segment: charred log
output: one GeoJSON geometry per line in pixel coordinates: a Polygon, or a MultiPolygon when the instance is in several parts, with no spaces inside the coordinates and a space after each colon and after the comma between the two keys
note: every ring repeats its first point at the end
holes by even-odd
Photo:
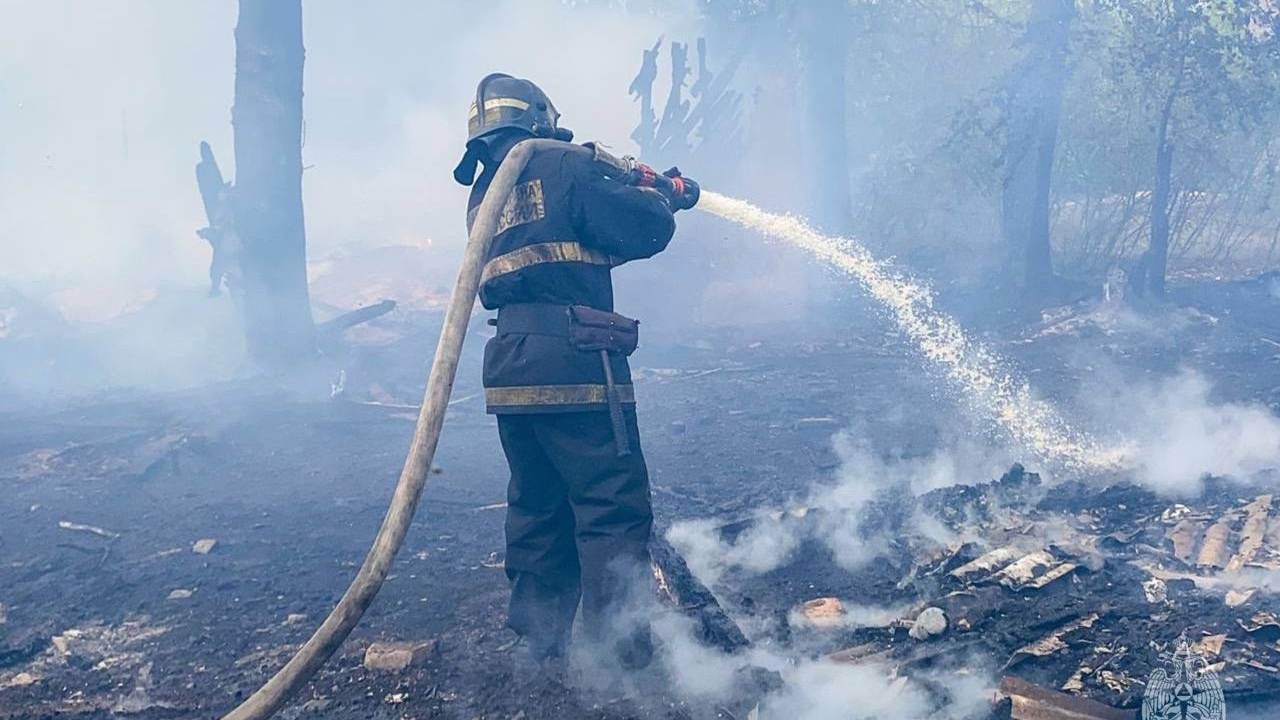
{"type": "Polygon", "coordinates": [[[713,594],[692,574],[683,558],[658,532],[650,543],[650,551],[660,589],[676,605],[695,619],[700,625],[699,640],[729,652],[736,652],[748,648],[749,642],[735,622],[726,614],[713,594]]]}
{"type": "Polygon", "coordinates": [[[333,337],[354,326],[368,322],[384,315],[395,309],[397,303],[392,300],[384,300],[372,305],[356,309],[319,324],[316,329],[319,336],[333,337]]]}

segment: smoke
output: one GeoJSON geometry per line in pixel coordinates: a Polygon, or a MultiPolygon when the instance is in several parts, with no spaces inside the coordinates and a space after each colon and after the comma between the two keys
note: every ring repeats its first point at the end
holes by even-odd
{"type": "Polygon", "coordinates": [[[946,693],[947,701],[941,704],[917,682],[903,677],[893,678],[885,667],[874,665],[846,665],[825,661],[800,663],[789,675],[783,690],[767,698],[761,705],[761,718],[786,718],[790,720],[826,720],[830,718],[844,718],[901,720],[925,718],[940,720],[961,720],[988,716],[992,710],[994,694],[990,680],[982,675],[959,672],[930,674],[927,679],[946,693]]]}
{"type": "Polygon", "coordinates": [[[61,284],[90,283],[114,287],[139,283],[153,285],[188,275],[200,282],[203,248],[192,232],[203,225],[192,174],[198,140],[229,138],[233,3],[203,3],[193,7],[133,0],[103,5],[55,1],[8,9],[0,34],[0,247],[0,279],[14,281],[55,280],[61,284]]]}
{"type": "MultiPolygon", "coordinates": [[[[1006,451],[973,441],[954,438],[936,451],[922,456],[909,457],[897,455],[886,458],[876,452],[860,433],[845,430],[833,437],[833,444],[841,463],[836,477],[816,485],[806,502],[806,506],[821,509],[812,528],[813,538],[830,551],[839,566],[852,570],[860,568],[877,558],[894,538],[867,532],[864,527],[873,517],[868,514],[876,503],[904,497],[916,497],[940,488],[979,483],[998,476],[1013,463],[1006,451]]],[[[938,521],[919,511],[914,511],[906,529],[940,546],[959,540],[938,521]]]]}
{"type": "MultiPolygon", "coordinates": [[[[835,476],[815,482],[806,494],[786,504],[787,510],[758,510],[741,533],[729,540],[721,531],[724,522],[702,519],[674,523],[666,537],[684,557],[692,572],[709,585],[716,585],[729,571],[758,575],[786,565],[807,540],[819,544],[843,569],[858,570],[881,556],[895,538],[883,535],[875,525],[878,504],[897,498],[915,497],[939,488],[980,483],[998,476],[1012,464],[1010,452],[971,440],[953,439],[934,453],[913,457],[897,455],[886,457],[876,452],[857,430],[844,430],[833,437],[833,445],[841,464],[835,476]]],[[[918,510],[909,517],[907,529],[922,539],[942,546],[970,538],[957,537],[939,521],[918,510]]]]}
{"type": "MultiPolygon", "coordinates": [[[[941,665],[907,679],[888,666],[876,663],[853,664],[836,662],[798,649],[759,643],[732,655],[700,641],[695,621],[673,608],[659,603],[654,592],[632,592],[630,603],[613,618],[612,631],[621,637],[634,630],[636,622],[649,622],[657,649],[654,666],[647,672],[618,670],[615,659],[601,646],[576,641],[570,650],[575,684],[589,699],[594,692],[613,694],[620,690],[643,709],[652,706],[655,715],[669,707],[661,704],[676,698],[696,717],[725,717],[724,708],[734,708],[764,720],[827,720],[834,718],[890,720],[916,720],[923,717],[954,720],[987,716],[994,705],[994,673],[980,661],[967,659],[955,666],[941,665]]],[[[893,610],[866,608],[867,619],[880,619],[893,610]]]]}
{"type": "MultiPolygon", "coordinates": [[[[184,385],[224,377],[238,367],[239,332],[229,297],[205,299],[210,247],[194,233],[206,223],[193,172],[199,141],[209,140],[228,180],[235,176],[230,110],[233,102],[235,2],[186,4],[125,0],[104,5],[54,0],[8,9],[0,35],[0,296],[21,295],[23,309],[0,298],[0,353],[37,369],[12,375],[12,382],[33,393],[117,384],[184,385]],[[74,359],[85,346],[93,347],[93,363],[74,359]]],[[[305,78],[304,193],[310,259],[331,273],[312,296],[317,306],[348,310],[351,292],[326,297],[325,286],[349,287],[341,276],[352,251],[392,246],[413,249],[422,262],[388,263],[383,274],[408,276],[397,299],[406,312],[420,308],[427,291],[451,285],[465,235],[466,190],[450,177],[465,140],[467,108],[479,77],[498,70],[532,78],[542,84],[581,139],[602,138],[620,152],[634,152],[627,137],[638,116],[627,90],[642,53],[657,36],[690,28],[694,12],[653,15],[598,5],[572,8],[563,3],[504,0],[479,6],[460,0],[426,3],[392,0],[353,12],[334,3],[304,3],[305,78]]]]}
{"type": "Polygon", "coordinates": [[[722,539],[720,529],[723,523],[712,520],[697,520],[674,523],[668,532],[667,538],[686,560],[691,571],[704,582],[710,585],[718,583],[725,573],[732,570],[745,570],[753,574],[761,574],[777,568],[787,563],[799,547],[804,535],[794,522],[784,522],[785,518],[776,519],[769,513],[761,510],[752,517],[750,526],[732,542],[722,539]]]}
{"type": "Polygon", "coordinates": [[[677,691],[683,697],[702,702],[725,702],[731,700],[735,692],[740,689],[741,673],[744,667],[744,658],[732,656],[700,642],[695,635],[696,629],[692,619],[664,609],[657,614],[652,624],[653,633],[661,642],[662,651],[659,660],[667,675],[673,679],[677,691]]]}
{"type": "Polygon", "coordinates": [[[1244,591],[1256,590],[1273,596],[1280,595],[1280,569],[1268,569],[1245,567],[1233,574],[1214,578],[1239,590],[1244,591]]]}
{"type": "MultiPolygon", "coordinates": [[[[791,562],[806,542],[820,543],[845,569],[856,570],[884,554],[891,542],[912,534],[940,544],[983,539],[953,536],[953,531],[923,512],[914,512],[903,531],[890,538],[874,533],[877,501],[924,494],[931,490],[976,482],[996,475],[1015,457],[1009,450],[954,437],[944,438],[940,451],[921,457],[887,457],[872,450],[857,430],[845,430],[832,439],[842,463],[837,473],[786,505],[788,511],[758,512],[749,526],[735,537],[725,537],[719,523],[703,519],[674,525],[667,536],[699,578],[714,586],[728,573],[763,574],[791,562]]],[[[1228,476],[1249,484],[1274,484],[1280,456],[1280,420],[1260,405],[1215,400],[1210,383],[1197,372],[1186,371],[1151,384],[1095,389],[1092,417],[1100,428],[1104,417],[1121,439],[1133,479],[1166,495],[1189,496],[1202,494],[1205,474],[1228,476]]],[[[779,672],[785,682],[760,702],[761,718],[900,717],[980,718],[990,712],[991,674],[980,672],[897,678],[884,667],[789,658],[767,649],[749,653],[749,662],[779,672]]],[[[672,664],[687,676],[681,686],[703,698],[731,691],[741,677],[715,653],[676,633],[678,626],[663,628],[664,641],[672,645],[672,664]]],[[[841,624],[849,628],[875,626],[904,615],[904,608],[861,606],[848,602],[841,624]]],[[[1226,585],[1280,592],[1275,571],[1245,570],[1246,575],[1226,585]]],[[[802,619],[792,612],[791,627],[803,627],[802,619]]]]}
{"type": "Polygon", "coordinates": [[[875,663],[857,664],[840,663],[823,658],[795,657],[776,649],[756,648],[739,655],[728,655],[700,643],[691,635],[692,625],[686,620],[669,612],[653,626],[665,649],[661,658],[666,675],[671,677],[680,696],[695,702],[728,704],[754,690],[760,720],[828,720],[835,717],[856,720],[914,720],[925,717],[949,720],[986,717],[992,710],[994,694],[992,674],[983,670],[960,668],[924,673],[914,679],[896,675],[891,667],[875,663]],[[750,678],[758,678],[761,672],[776,673],[777,681],[761,696],[758,686],[753,686],[750,678]]]}
{"type": "MultiPolygon", "coordinates": [[[[856,570],[881,557],[901,532],[887,537],[877,523],[876,510],[892,498],[917,497],[936,489],[986,482],[1020,459],[1016,450],[967,438],[955,429],[941,440],[938,450],[922,456],[885,455],[876,451],[855,428],[838,433],[831,439],[841,465],[833,477],[816,480],[807,492],[782,503],[783,510],[759,509],[736,535],[723,533],[723,520],[698,519],[672,524],[667,538],[685,557],[691,570],[708,585],[720,583],[727,573],[763,574],[789,564],[807,541],[817,543],[844,569],[856,570]]],[[[1112,428],[1129,469],[1123,476],[1166,496],[1192,498],[1202,494],[1207,475],[1222,476],[1246,485],[1274,488],[1280,475],[1280,419],[1262,405],[1216,401],[1209,381],[1196,372],[1185,371],[1153,384],[1094,388],[1086,415],[1095,418],[1094,426],[1112,428]]],[[[940,546],[982,539],[961,535],[918,508],[910,513],[901,529],[917,539],[940,546]]]]}
{"type": "MultiPolygon", "coordinates": [[[[5,67],[0,118],[0,249],[6,258],[0,278],[85,278],[122,277],[147,281],[187,277],[199,284],[207,248],[192,233],[205,224],[192,173],[199,140],[210,140],[228,177],[234,177],[230,119],[234,73],[235,3],[203,3],[197,8],[135,0],[113,3],[110,8],[53,0],[10,12],[0,33],[0,66],[5,67]]],[[[660,33],[681,27],[672,18],[513,0],[488,4],[482,11],[464,0],[424,3],[395,0],[366,8],[354,16],[343,6],[321,3],[304,6],[306,44],[304,182],[310,244],[318,252],[352,241],[375,244],[436,241],[457,247],[464,239],[465,191],[450,178],[465,138],[465,112],[480,76],[503,70],[537,80],[557,102],[566,123],[584,138],[601,137],[624,151],[637,114],[626,90],[642,52],[660,33]],[[530,47],[563,48],[564,52],[530,52],[530,47]]]]}
{"type": "Polygon", "coordinates": [[[1213,385],[1204,375],[1192,370],[1182,370],[1178,374],[1151,383],[1114,387],[1107,385],[1092,390],[1090,406],[1100,425],[1109,424],[1128,445],[1126,452],[1137,481],[1166,496],[1193,497],[1201,494],[1206,475],[1223,476],[1242,483],[1275,486],[1280,468],[1280,420],[1261,404],[1217,401],[1212,397],[1213,385]]]}
{"type": "Polygon", "coordinates": [[[1225,573],[1213,576],[1205,576],[1190,574],[1181,575],[1174,573],[1171,577],[1192,580],[1199,590],[1225,594],[1230,591],[1248,594],[1258,593],[1263,596],[1280,597],[1280,569],[1275,569],[1246,566],[1233,573],[1225,573]]]}

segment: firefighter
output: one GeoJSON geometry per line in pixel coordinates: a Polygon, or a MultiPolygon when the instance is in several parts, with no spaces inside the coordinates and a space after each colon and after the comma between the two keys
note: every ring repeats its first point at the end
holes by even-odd
{"type": "MultiPolygon", "coordinates": [[[[495,336],[485,346],[483,373],[487,411],[496,415],[500,439],[510,470],[506,523],[506,572],[511,584],[508,624],[520,637],[523,656],[544,668],[563,658],[580,604],[583,635],[602,646],[623,668],[640,668],[650,661],[652,646],[646,621],[617,626],[629,594],[650,585],[648,546],[652,525],[649,480],[637,426],[634,394],[627,357],[636,347],[638,322],[614,312],[611,268],[629,261],[648,258],[666,249],[675,229],[673,212],[694,206],[699,186],[669,170],[651,188],[629,185],[607,176],[584,147],[570,144],[572,133],[558,126],[559,113],[544,92],[530,81],[496,73],[481,80],[470,110],[466,151],[453,176],[462,184],[472,186],[468,208],[468,230],[502,159],[518,143],[534,137],[562,141],[534,153],[504,205],[478,291],[484,308],[497,311],[495,336]]],[[[655,179],[653,170],[638,164],[638,177],[655,179]]]]}

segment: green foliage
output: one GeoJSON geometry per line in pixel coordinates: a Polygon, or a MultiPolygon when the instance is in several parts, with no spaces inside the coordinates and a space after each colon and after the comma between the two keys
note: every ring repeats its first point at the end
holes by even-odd
{"type": "Polygon", "coordinates": [[[1265,230],[1275,221],[1267,215],[1275,187],[1270,148],[1275,138],[1271,130],[1280,118],[1280,71],[1272,29],[1277,17],[1260,3],[1231,0],[1094,0],[1083,3],[1073,50],[1073,76],[1065,106],[1055,188],[1062,219],[1060,244],[1077,270],[1097,271],[1117,255],[1132,255],[1145,248],[1158,144],[1163,131],[1173,155],[1171,205],[1173,259],[1188,267],[1211,256],[1220,263],[1230,259],[1231,247],[1265,230]]]}
{"type": "MultiPolygon", "coordinates": [[[[1172,261],[1184,267],[1228,262],[1245,247],[1280,245],[1280,181],[1280,37],[1280,2],[1269,0],[1076,0],[1077,16],[1072,26],[1052,188],[1056,266],[1076,275],[1100,275],[1119,258],[1140,254],[1147,247],[1158,143],[1163,136],[1173,157],[1169,207],[1172,261]]],[[[985,260],[999,251],[1000,189],[1009,148],[1008,89],[1028,51],[1028,0],[842,0],[848,3],[846,124],[850,175],[857,229],[864,239],[911,262],[943,264],[954,259],[985,260]]],[[[697,7],[711,33],[738,32],[756,37],[753,49],[762,64],[794,63],[783,53],[765,57],[765,48],[798,47],[807,40],[791,21],[798,2],[842,2],[838,0],[695,0],[592,0],[638,11],[697,7]]]]}
{"type": "Polygon", "coordinates": [[[983,268],[992,259],[998,239],[998,181],[989,98],[999,78],[1015,60],[1016,22],[1021,3],[973,3],[932,0],[902,0],[893,2],[863,2],[854,6],[849,79],[849,126],[854,205],[861,237],[881,252],[897,254],[915,267],[983,268]]]}

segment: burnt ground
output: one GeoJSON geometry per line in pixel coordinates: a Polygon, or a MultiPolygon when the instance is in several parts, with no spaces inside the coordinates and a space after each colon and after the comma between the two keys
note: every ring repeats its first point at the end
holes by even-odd
{"type": "MultiPolygon", "coordinates": [[[[394,405],[417,402],[438,317],[385,320],[407,334],[395,343],[357,347],[286,391],[270,381],[249,379],[183,392],[107,391],[72,401],[0,409],[0,718],[217,717],[258,686],[309,634],[349,582],[384,512],[412,430],[414,412],[394,405]],[[337,367],[346,367],[345,394],[330,400],[328,385],[337,367]],[[207,537],[218,542],[207,556],[192,552],[192,544],[207,537]]],[[[816,330],[720,332],[689,345],[656,332],[635,358],[641,420],[660,521],[712,517],[728,522],[787,502],[839,469],[830,436],[848,426],[883,454],[926,454],[957,433],[958,406],[918,365],[909,348],[870,319],[816,330]]],[[[690,717],[697,711],[658,692],[643,701],[514,684],[510,672],[511,636],[502,626],[507,589],[500,566],[505,472],[494,424],[477,396],[480,341],[470,342],[432,475],[414,526],[389,580],[356,632],[283,717],[348,718],[554,718],[690,717]],[[374,640],[436,641],[427,662],[402,673],[376,673],[362,668],[363,651],[374,640]]],[[[1220,400],[1253,400],[1280,410],[1280,390],[1274,382],[1280,327],[1276,300],[1258,283],[1187,286],[1176,297],[1196,309],[1161,313],[1140,336],[1089,323],[988,327],[983,334],[1027,372],[1040,392],[1072,405],[1081,379],[1106,367],[1132,377],[1159,376],[1189,365],[1214,379],[1220,400]]],[[[811,590],[756,583],[753,602],[786,607],[811,590]]],[[[887,600],[898,574],[862,586],[869,602],[887,600]]]]}

